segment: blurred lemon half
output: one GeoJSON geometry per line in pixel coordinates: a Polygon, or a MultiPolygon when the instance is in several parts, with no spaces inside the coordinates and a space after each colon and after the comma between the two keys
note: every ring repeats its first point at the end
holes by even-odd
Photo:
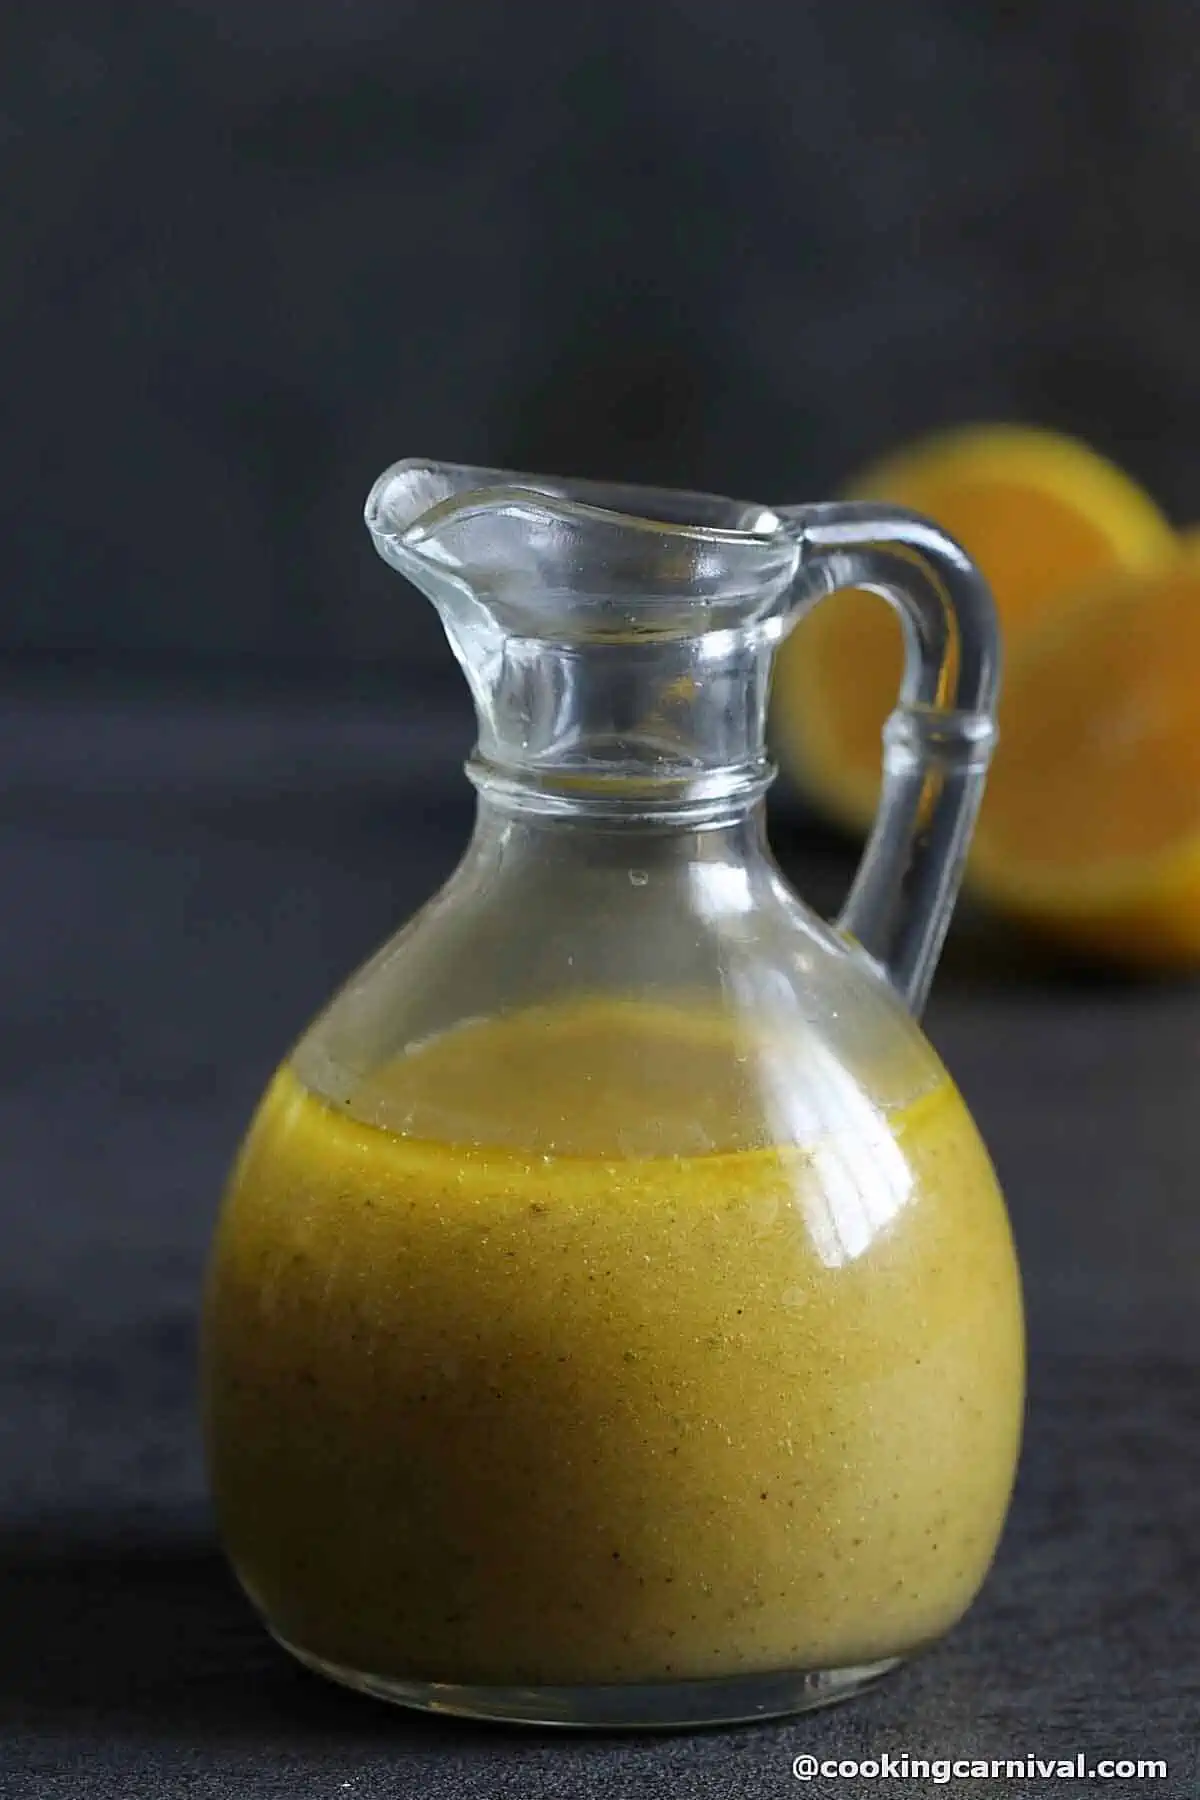
{"type": "Polygon", "coordinates": [[[1005,709],[1008,728],[996,758],[970,864],[970,886],[994,907],[1068,946],[1129,967],[1168,970],[1200,968],[1200,539],[1184,539],[1175,558],[1152,573],[1113,575],[1030,633],[1009,663],[1005,709]]]}
{"type": "MultiPolygon", "coordinates": [[[[985,424],[935,434],[901,449],[859,474],[846,488],[844,497],[904,506],[932,518],[962,544],[992,584],[1008,656],[1016,652],[1025,636],[1084,586],[1113,571],[1149,569],[1170,554],[1176,541],[1168,522],[1147,494],[1116,466],[1076,440],[1033,426],[985,424]]],[[[780,650],[772,691],[772,734],[781,765],[826,816],[855,832],[865,831],[874,816],[879,790],[882,727],[897,698],[903,663],[902,629],[890,606],[876,596],[857,590],[833,596],[800,621],[780,650]]]]}

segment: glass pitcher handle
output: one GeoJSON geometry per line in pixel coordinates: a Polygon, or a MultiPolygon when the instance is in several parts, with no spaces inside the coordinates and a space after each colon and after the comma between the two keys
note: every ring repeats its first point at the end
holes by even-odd
{"type": "Polygon", "coordinates": [[[858,942],[884,972],[916,1016],[924,1007],[958,892],[996,738],[995,716],[1000,674],[1000,639],[991,593],[981,574],[954,540],[921,515],[861,502],[776,509],[799,540],[800,558],[795,590],[796,618],[826,596],[848,588],[867,588],[889,601],[901,615],[908,652],[899,700],[883,731],[883,784],[877,817],[837,927],[858,942]]]}

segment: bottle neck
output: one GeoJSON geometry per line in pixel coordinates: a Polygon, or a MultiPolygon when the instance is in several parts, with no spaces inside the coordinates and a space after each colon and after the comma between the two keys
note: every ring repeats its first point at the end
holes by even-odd
{"type": "Polygon", "coordinates": [[[629,824],[684,824],[716,828],[744,819],[761,800],[775,773],[764,746],[773,631],[762,626],[656,640],[630,634],[581,644],[505,636],[485,664],[464,657],[479,712],[479,740],[467,772],[491,805],[515,811],[629,824]]]}

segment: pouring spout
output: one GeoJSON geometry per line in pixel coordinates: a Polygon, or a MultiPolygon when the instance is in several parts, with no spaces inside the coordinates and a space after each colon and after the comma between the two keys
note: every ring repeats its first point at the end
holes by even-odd
{"type": "Polygon", "coordinates": [[[509,782],[622,790],[733,791],[739,785],[760,788],[765,777],[764,716],[772,649],[787,626],[800,553],[794,532],[769,508],[702,496],[411,460],[394,465],[375,483],[365,512],[379,554],[432,599],[471,688],[481,724],[476,766],[500,771],[509,782]]]}
{"type": "Polygon", "coordinates": [[[437,600],[448,577],[467,584],[513,634],[565,641],[624,631],[686,635],[749,623],[775,607],[796,569],[795,540],[769,508],[706,496],[409,459],[393,466],[373,485],[365,518],[379,554],[437,600]]]}

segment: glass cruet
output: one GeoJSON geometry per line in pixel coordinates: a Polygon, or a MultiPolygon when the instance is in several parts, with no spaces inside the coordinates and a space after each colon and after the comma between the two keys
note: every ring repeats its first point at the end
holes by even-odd
{"type": "Polygon", "coordinates": [[[987,587],[956,545],[925,519],[855,504],[771,508],[706,497],[407,460],[385,472],[366,515],[378,552],[435,602],[478,709],[476,830],[445,887],[348,982],[292,1049],[265,1095],[229,1180],[209,1267],[204,1324],[205,1431],[220,1530],[238,1577],[272,1633],[302,1661],[336,1680],[407,1705],[485,1717],[578,1726],[682,1726],[789,1713],[848,1695],[947,1632],[986,1576],[1008,1504],[1020,1436],[1024,1349],[1019,1282],[1003,1199],[967,1108],[917,1024],[954,900],[994,737],[998,641],[987,587]],[[827,925],[786,884],[766,845],[764,719],[773,649],[802,611],[848,586],[875,588],[901,611],[909,648],[903,691],[885,733],[882,809],[841,917],[827,925]]]}

